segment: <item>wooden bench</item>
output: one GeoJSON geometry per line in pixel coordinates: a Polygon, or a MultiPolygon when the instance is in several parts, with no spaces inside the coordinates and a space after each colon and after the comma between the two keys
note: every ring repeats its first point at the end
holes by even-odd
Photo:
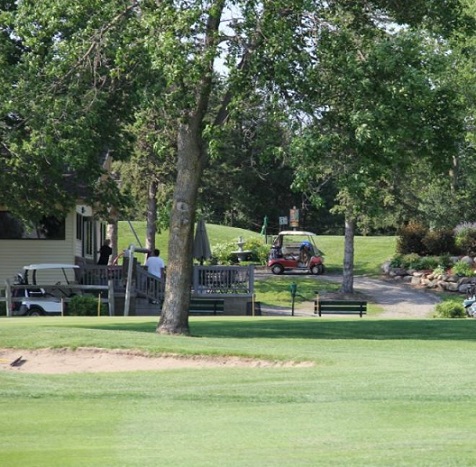
{"type": "Polygon", "coordinates": [[[223,313],[224,309],[224,299],[220,298],[201,298],[193,297],[191,300],[189,310],[189,314],[211,314],[215,315],[223,313]]]}
{"type": "Polygon", "coordinates": [[[315,300],[314,313],[320,316],[323,314],[358,314],[361,318],[367,311],[367,301],[347,300],[315,300]]]}

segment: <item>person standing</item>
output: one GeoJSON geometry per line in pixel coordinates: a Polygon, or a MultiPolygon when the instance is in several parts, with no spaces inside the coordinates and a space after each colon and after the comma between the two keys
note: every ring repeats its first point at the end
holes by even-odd
{"type": "Polygon", "coordinates": [[[160,258],[160,250],[155,249],[152,255],[148,257],[148,258],[145,264],[149,273],[161,279],[163,275],[165,264],[162,258],[160,258]]]}
{"type": "Polygon", "coordinates": [[[109,259],[112,253],[112,249],[110,245],[111,241],[110,239],[106,239],[101,247],[99,251],[99,258],[97,264],[100,265],[108,265],[109,261],[109,259]]]}
{"type": "Polygon", "coordinates": [[[157,249],[155,249],[152,255],[149,256],[146,261],[145,266],[148,272],[159,279],[159,283],[150,278],[147,281],[148,295],[155,298],[149,298],[149,303],[158,304],[160,300],[159,295],[160,291],[163,286],[162,280],[164,276],[164,270],[165,266],[164,262],[160,256],[160,251],[157,249]]]}

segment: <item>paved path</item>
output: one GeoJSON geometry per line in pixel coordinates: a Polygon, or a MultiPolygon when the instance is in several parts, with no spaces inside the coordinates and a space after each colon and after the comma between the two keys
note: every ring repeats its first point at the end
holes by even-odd
{"type": "Polygon", "coordinates": [[[436,304],[440,302],[438,295],[419,289],[413,288],[409,285],[400,284],[388,281],[364,277],[356,277],[354,280],[354,289],[368,296],[372,302],[377,304],[382,307],[384,311],[380,316],[384,317],[415,318],[422,318],[431,317],[434,311],[436,304]]]}
{"type": "MultiPolygon", "coordinates": [[[[378,279],[371,278],[363,276],[356,276],[354,279],[354,291],[365,295],[369,301],[378,305],[384,310],[379,316],[385,318],[427,318],[432,316],[436,305],[441,301],[436,294],[419,289],[414,288],[409,285],[378,279]]],[[[296,307],[295,311],[295,315],[306,316],[313,315],[313,306],[311,302],[306,302],[296,307]]],[[[263,314],[290,314],[290,306],[279,309],[263,309],[263,314]]],[[[316,280],[322,280],[340,283],[342,282],[342,276],[336,276],[325,275],[321,276],[317,276],[316,280]]]]}

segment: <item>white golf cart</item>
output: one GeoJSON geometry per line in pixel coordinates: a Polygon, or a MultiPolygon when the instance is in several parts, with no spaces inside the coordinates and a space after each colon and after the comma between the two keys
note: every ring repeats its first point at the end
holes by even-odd
{"type": "Polygon", "coordinates": [[[24,267],[22,273],[17,274],[15,281],[15,285],[23,285],[29,287],[21,288],[14,288],[13,298],[22,298],[22,301],[12,301],[12,316],[30,316],[57,315],[61,314],[63,305],[62,298],[74,295],[72,290],[68,289],[68,285],[77,282],[77,272],[80,270],[78,265],[58,263],[42,263],[40,264],[32,264],[24,267]],[[52,285],[52,288],[48,287],[48,292],[43,288],[37,285],[52,285]]]}

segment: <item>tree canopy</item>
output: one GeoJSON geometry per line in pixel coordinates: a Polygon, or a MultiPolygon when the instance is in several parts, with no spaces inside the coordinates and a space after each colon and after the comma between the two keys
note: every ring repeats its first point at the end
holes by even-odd
{"type": "Polygon", "coordinates": [[[55,0],[10,2],[2,0],[0,14],[0,80],[1,202],[32,216],[54,199],[62,207],[73,199],[62,186],[63,174],[73,172],[94,198],[96,181],[100,171],[96,160],[103,151],[111,151],[118,159],[131,152],[134,137],[142,142],[134,147],[154,158],[153,172],[166,155],[173,158],[176,177],[170,211],[170,239],[166,296],[158,332],[187,335],[192,263],[192,237],[200,192],[207,199],[207,184],[201,183],[205,169],[208,174],[208,196],[215,191],[217,177],[223,167],[247,167],[259,151],[259,169],[273,168],[277,161],[295,170],[294,187],[316,201],[316,187],[332,177],[339,207],[343,208],[349,226],[395,201],[399,177],[407,174],[416,156],[426,166],[448,171],[461,139],[464,102],[458,100],[447,68],[456,48],[449,40],[457,31],[466,37],[472,25],[462,0],[184,0],[83,0],[55,0]],[[292,141],[292,152],[283,150],[292,141]]]}

